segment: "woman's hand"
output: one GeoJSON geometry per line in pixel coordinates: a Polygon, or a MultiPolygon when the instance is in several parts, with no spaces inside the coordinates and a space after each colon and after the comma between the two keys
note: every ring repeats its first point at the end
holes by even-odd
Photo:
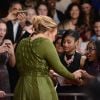
{"type": "Polygon", "coordinates": [[[2,44],[0,47],[0,53],[2,53],[7,52],[8,48],[6,45],[2,44]]]}
{"type": "Polygon", "coordinates": [[[10,56],[14,54],[14,47],[11,41],[7,39],[5,40],[4,41],[5,46],[7,46],[7,51],[9,55],[10,56]]]}
{"type": "Polygon", "coordinates": [[[83,70],[80,69],[72,73],[74,75],[75,79],[79,80],[82,76],[82,74],[83,70]]]}
{"type": "Polygon", "coordinates": [[[91,75],[85,71],[83,71],[82,74],[83,79],[85,80],[94,79],[96,77],[92,75],[91,75]]]}
{"type": "Polygon", "coordinates": [[[20,24],[22,28],[24,28],[26,19],[26,14],[24,13],[19,13],[17,16],[17,18],[19,22],[19,24],[20,24]]]}
{"type": "Polygon", "coordinates": [[[72,73],[74,76],[76,80],[76,82],[73,82],[77,85],[83,85],[84,83],[83,77],[83,73],[87,72],[85,71],[80,69],[72,73]]]}
{"type": "Polygon", "coordinates": [[[0,98],[3,97],[7,96],[5,95],[7,94],[3,91],[0,91],[0,98]]]}
{"type": "Polygon", "coordinates": [[[49,73],[50,76],[55,86],[57,83],[57,76],[59,75],[52,70],[50,70],[49,73]]]}
{"type": "Polygon", "coordinates": [[[7,50],[9,57],[9,62],[10,66],[14,67],[16,62],[14,50],[14,47],[11,41],[7,39],[8,40],[4,40],[4,44],[7,46],[7,50]]]}

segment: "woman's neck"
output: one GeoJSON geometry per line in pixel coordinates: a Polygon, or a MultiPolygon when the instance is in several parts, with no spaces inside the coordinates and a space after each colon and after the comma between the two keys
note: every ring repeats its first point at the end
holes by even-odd
{"type": "Polygon", "coordinates": [[[49,39],[49,37],[48,37],[42,33],[38,33],[40,34],[35,34],[31,36],[31,40],[33,40],[37,38],[41,37],[49,39]]]}
{"type": "Polygon", "coordinates": [[[77,19],[71,19],[72,24],[75,25],[77,23],[77,19]]]}
{"type": "Polygon", "coordinates": [[[75,50],[74,50],[70,52],[65,53],[68,55],[72,55],[75,54],[75,50]]]}

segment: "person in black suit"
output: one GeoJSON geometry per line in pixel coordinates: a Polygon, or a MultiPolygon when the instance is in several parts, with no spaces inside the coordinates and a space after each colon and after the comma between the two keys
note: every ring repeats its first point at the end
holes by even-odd
{"type": "Polygon", "coordinates": [[[57,24],[62,23],[60,22],[64,21],[65,18],[63,13],[60,11],[56,9],[56,1],[58,0],[47,0],[48,5],[50,10],[51,10],[51,13],[53,18],[57,24]]]}
{"type": "Polygon", "coordinates": [[[14,28],[13,21],[8,21],[7,24],[8,31],[7,32],[6,38],[10,39],[11,40],[13,44],[17,43],[17,42],[21,35],[22,31],[22,26],[21,28],[20,24],[18,24],[18,22],[14,22],[17,23],[17,25],[16,23],[17,29],[15,34],[14,31],[14,28]],[[14,38],[14,33],[15,35],[15,36],[14,38]]]}
{"type": "Polygon", "coordinates": [[[18,18],[18,11],[21,10],[22,10],[22,6],[20,2],[13,2],[10,7],[9,9],[9,13],[7,17],[5,18],[7,23],[7,30],[8,28],[6,38],[11,40],[13,44],[15,44],[20,36],[21,36],[22,28],[20,24],[20,20],[18,18]]]}

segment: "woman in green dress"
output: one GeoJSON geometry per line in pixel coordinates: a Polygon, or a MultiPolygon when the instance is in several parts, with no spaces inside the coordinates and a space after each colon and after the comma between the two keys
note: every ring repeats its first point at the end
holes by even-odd
{"type": "Polygon", "coordinates": [[[78,80],[82,75],[82,70],[79,70],[73,73],[71,73],[67,70],[65,68],[61,63],[56,51],[56,50],[52,42],[55,38],[55,36],[57,33],[57,24],[50,18],[46,16],[34,16],[32,25],[33,23],[34,34],[31,36],[22,40],[21,41],[18,45],[17,49],[16,50],[16,57],[17,67],[19,71],[20,75],[20,77],[16,87],[15,90],[14,100],[58,100],[58,97],[54,88],[53,83],[49,75],[49,71],[50,67],[52,69],[59,74],[69,79],[74,80],[78,80]]]}

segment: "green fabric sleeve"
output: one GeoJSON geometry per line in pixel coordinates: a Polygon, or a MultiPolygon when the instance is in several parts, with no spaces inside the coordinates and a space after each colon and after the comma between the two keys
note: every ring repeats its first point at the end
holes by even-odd
{"type": "Polygon", "coordinates": [[[46,39],[45,42],[44,40],[41,46],[41,51],[43,55],[43,56],[47,61],[49,66],[56,72],[60,75],[69,79],[74,79],[74,75],[67,70],[63,65],[60,60],[59,56],[58,55],[55,47],[51,41],[46,39]]]}

